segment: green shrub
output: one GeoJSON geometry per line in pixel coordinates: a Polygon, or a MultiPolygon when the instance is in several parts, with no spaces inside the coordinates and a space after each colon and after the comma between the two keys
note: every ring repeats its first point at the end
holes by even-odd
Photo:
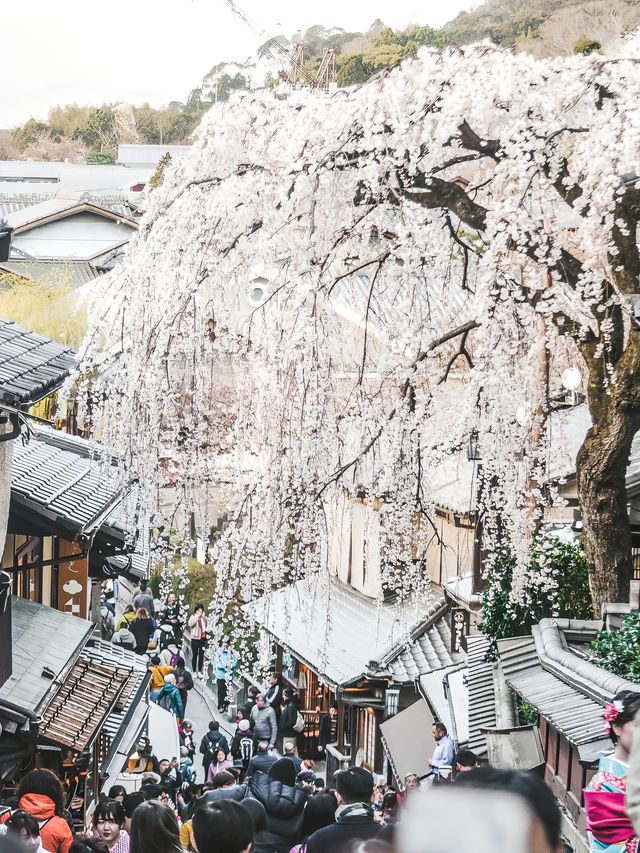
{"type": "Polygon", "coordinates": [[[591,39],[585,36],[583,36],[575,42],[573,46],[573,54],[580,54],[585,56],[601,50],[601,43],[596,40],[591,39]]]}
{"type": "Polygon", "coordinates": [[[498,639],[523,635],[529,633],[532,626],[547,617],[592,618],[593,612],[588,583],[587,560],[581,548],[561,541],[553,537],[539,537],[533,542],[525,589],[521,600],[514,600],[512,594],[514,562],[513,556],[506,548],[497,554],[492,566],[482,598],[482,619],[478,627],[491,641],[491,657],[495,659],[497,652],[496,643],[498,639]]]}
{"type": "Polygon", "coordinates": [[[597,663],[607,670],[623,678],[636,683],[640,683],[640,613],[636,612],[624,617],[621,630],[611,632],[606,630],[601,631],[591,645],[597,659],[597,663]]]}

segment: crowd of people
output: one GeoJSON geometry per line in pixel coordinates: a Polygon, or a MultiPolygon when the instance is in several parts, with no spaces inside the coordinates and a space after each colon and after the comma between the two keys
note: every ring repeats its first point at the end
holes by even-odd
{"type": "MultiPolygon", "coordinates": [[[[424,761],[424,774],[408,773],[397,787],[383,783],[361,766],[338,769],[328,785],[317,762],[337,736],[337,705],[319,717],[315,762],[303,748],[304,722],[297,693],[272,670],[262,691],[250,686],[228,734],[212,719],[206,732],[196,735],[193,721],[186,716],[187,703],[208,639],[208,618],[199,604],[188,619],[194,674],[187,667],[181,651],[184,627],[176,595],[170,594],[160,607],[143,583],[114,627],[113,640],[127,630],[134,638],[134,649],[149,653],[149,698],[174,714],[180,736],[180,757],[157,757],[147,738],[142,740],[127,769],[140,777],[133,792],[118,784],[102,794],[92,811],[89,833],[76,834],[60,780],[49,770],[33,769],[23,777],[15,798],[0,809],[0,843],[13,845],[10,853],[181,853],[427,853],[566,853],[572,849],[562,838],[560,809],[550,789],[537,773],[500,770],[483,765],[469,749],[458,749],[441,721],[433,723],[434,750],[424,761]],[[148,620],[166,637],[149,648],[148,620]]],[[[629,758],[635,730],[634,719],[640,712],[640,693],[624,690],[605,709],[605,723],[613,745],[583,794],[593,853],[638,853],[640,848],[632,820],[640,821],[640,778],[633,802],[626,800],[629,758]]],[[[219,711],[227,711],[237,658],[227,638],[223,639],[213,659],[219,711]]]]}

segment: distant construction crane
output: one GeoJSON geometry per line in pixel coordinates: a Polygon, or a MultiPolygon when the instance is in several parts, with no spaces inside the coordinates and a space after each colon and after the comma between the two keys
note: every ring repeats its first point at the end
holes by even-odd
{"type": "Polygon", "coordinates": [[[326,48],[317,74],[313,75],[304,65],[304,43],[297,43],[291,52],[275,38],[269,37],[267,32],[248,15],[232,0],[224,0],[230,8],[257,36],[266,39],[259,51],[259,55],[271,59],[281,80],[292,85],[303,83],[314,89],[328,89],[330,84],[335,81],[335,64],[336,50],[332,48],[326,48]]]}

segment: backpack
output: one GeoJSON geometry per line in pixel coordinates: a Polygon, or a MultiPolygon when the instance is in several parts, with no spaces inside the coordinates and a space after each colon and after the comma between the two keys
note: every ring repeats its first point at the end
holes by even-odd
{"type": "Polygon", "coordinates": [[[300,711],[297,711],[296,720],[292,727],[295,732],[299,733],[303,732],[305,726],[305,722],[303,717],[300,711]]]}
{"type": "Polygon", "coordinates": [[[220,738],[218,737],[214,742],[211,738],[207,737],[206,754],[213,762],[215,762],[217,753],[219,748],[220,738]]]}
{"type": "Polygon", "coordinates": [[[164,693],[160,695],[156,703],[162,708],[173,713],[173,707],[169,693],[164,693]]]}
{"type": "Polygon", "coordinates": [[[244,766],[247,767],[253,755],[253,738],[247,736],[240,739],[239,747],[240,755],[244,766]]]}

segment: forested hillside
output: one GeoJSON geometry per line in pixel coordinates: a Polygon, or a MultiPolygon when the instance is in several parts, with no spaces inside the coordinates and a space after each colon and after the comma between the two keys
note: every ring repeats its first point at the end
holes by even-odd
{"type": "MultiPolygon", "coordinates": [[[[277,36],[288,50],[301,41],[304,45],[304,65],[314,75],[327,48],[336,49],[336,79],[339,87],[363,83],[381,70],[404,58],[414,55],[422,45],[438,47],[467,44],[487,39],[506,47],[543,56],[599,51],[606,53],[627,33],[640,26],[640,0],[488,0],[470,11],[461,13],[439,30],[426,25],[415,25],[401,31],[394,31],[377,19],[366,32],[348,32],[342,29],[316,26],[289,38],[277,36]]],[[[185,98],[158,109],[149,105],[105,104],[99,107],[73,105],[53,106],[46,121],[31,119],[23,126],[10,131],[0,131],[0,159],[19,158],[113,163],[119,141],[154,144],[187,142],[204,113],[213,103],[227,100],[234,91],[265,86],[276,86],[279,71],[260,55],[245,61],[217,62],[199,84],[185,98]]]]}

